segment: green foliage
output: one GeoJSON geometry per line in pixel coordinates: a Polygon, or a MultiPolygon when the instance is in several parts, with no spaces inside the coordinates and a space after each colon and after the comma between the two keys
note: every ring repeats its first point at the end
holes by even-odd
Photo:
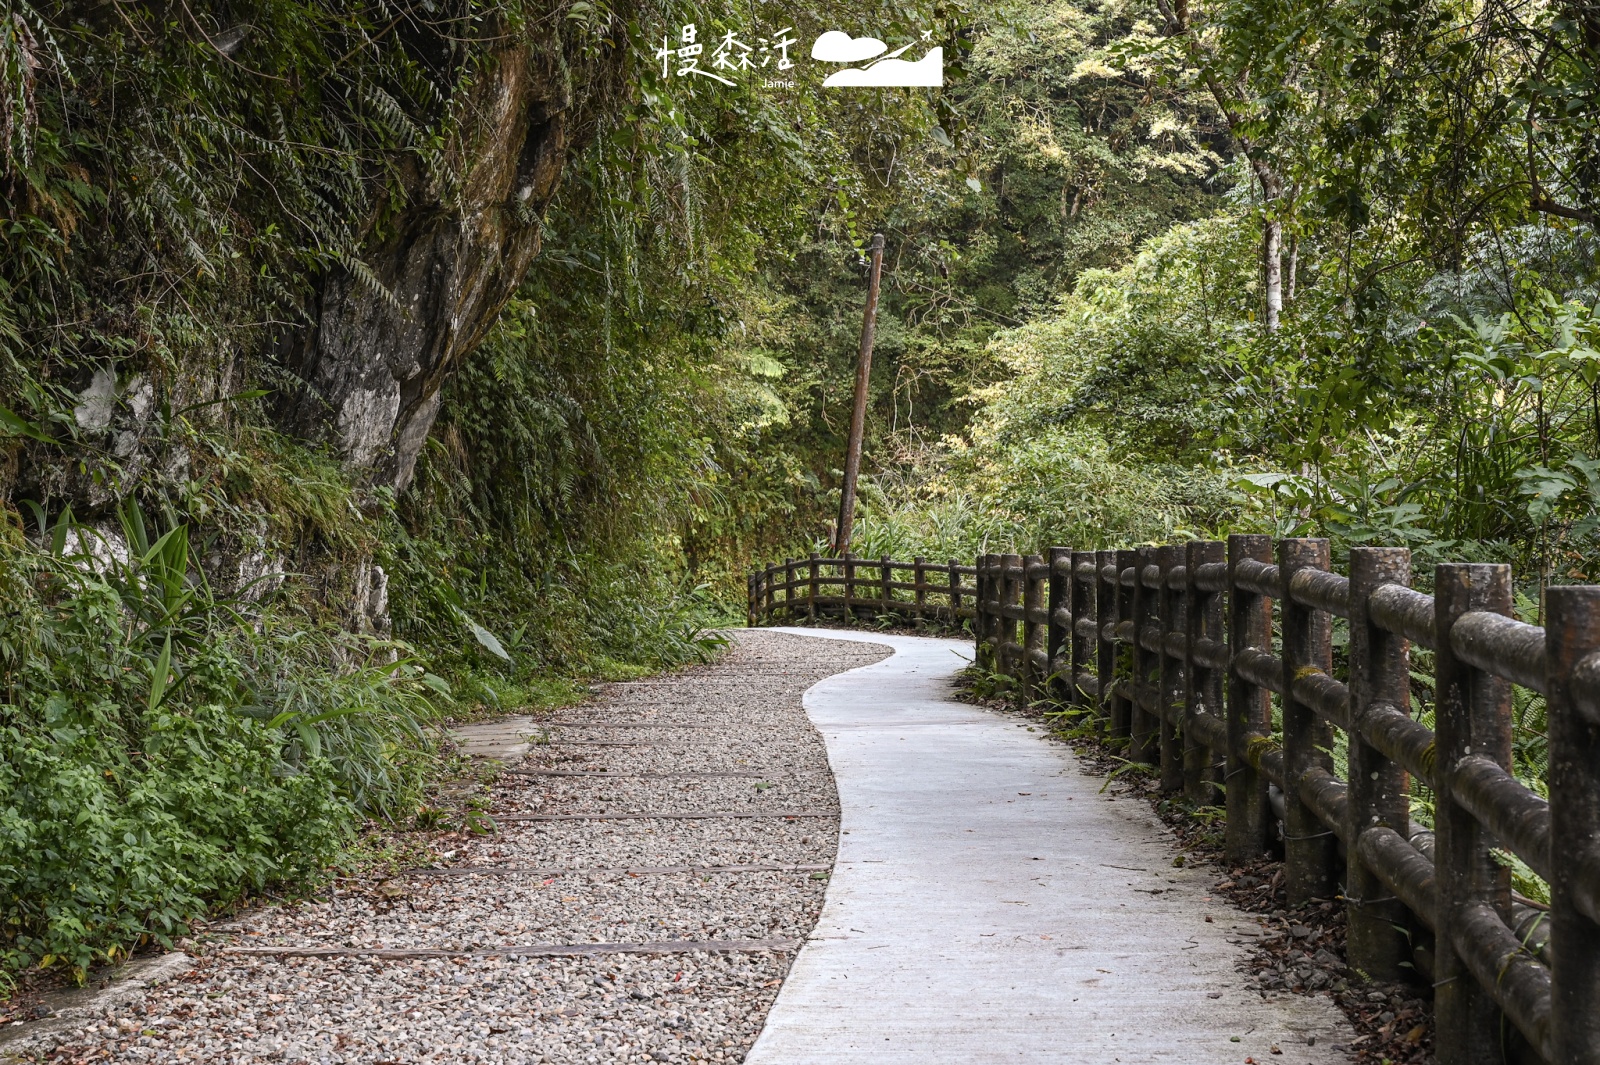
{"type": "Polygon", "coordinates": [[[353,811],[341,801],[329,767],[319,763],[285,778],[277,773],[279,736],[217,704],[201,704],[187,713],[149,712],[135,719],[143,741],[137,750],[119,751],[113,740],[130,715],[112,702],[62,699],[32,709],[5,708],[6,760],[0,764],[0,848],[4,857],[0,894],[6,901],[4,964],[10,968],[61,963],[80,975],[96,959],[114,960],[148,937],[167,942],[210,906],[280,883],[301,881],[320,872],[349,828],[353,811]]]}
{"type": "Polygon", "coordinates": [[[966,123],[955,149],[982,187],[962,203],[954,230],[956,267],[946,291],[990,296],[985,305],[1004,314],[1026,317],[1047,310],[1085,269],[1120,267],[1144,239],[1207,210],[1207,183],[1223,161],[1214,106],[1198,92],[1162,81],[1158,65],[1128,56],[1153,42],[1153,27],[1132,5],[1057,2],[1045,4],[997,4],[985,11],[970,65],[973,77],[957,91],[952,107],[966,123]]]}
{"type": "Polygon", "coordinates": [[[891,502],[879,492],[868,496],[860,517],[855,550],[871,558],[883,555],[970,559],[980,553],[1020,546],[1072,543],[1082,549],[1133,542],[1171,539],[1183,525],[1187,508],[1177,478],[1115,460],[1106,442],[1091,430],[1055,427],[1013,442],[994,444],[976,431],[974,443],[951,453],[948,466],[939,471],[926,470],[914,493],[891,502]]]}
{"type": "MultiPolygon", "coordinates": [[[[782,557],[826,541],[834,514],[861,317],[865,262],[857,256],[865,233],[882,230],[888,246],[871,381],[865,468],[896,501],[943,467],[941,439],[964,431],[981,390],[1012,373],[989,341],[996,333],[1048,312],[1086,269],[1118,266],[1140,241],[1183,219],[1207,213],[1218,140],[1214,109],[1195,91],[1165,86],[1151,64],[1117,57],[1119,42],[1150,38],[1150,25],[1127,5],[994,4],[966,10],[950,85],[919,111],[915,94],[884,93],[869,105],[840,93],[825,132],[850,157],[848,170],[833,165],[826,190],[808,205],[807,228],[768,251],[732,306],[739,327],[728,336],[746,377],[741,418],[720,435],[712,505],[700,507],[684,541],[695,571],[728,599],[737,598],[750,561],[782,557]]],[[[976,529],[964,538],[923,538],[932,551],[965,550],[985,535],[976,529]]],[[[958,508],[937,522],[966,521],[958,508]]],[[[857,535],[876,535],[870,521],[857,535]]]]}
{"type": "MultiPolygon", "coordinates": [[[[412,817],[434,761],[428,736],[442,706],[464,715],[571,698],[584,677],[619,677],[707,658],[749,563],[822,546],[834,512],[861,318],[866,237],[888,235],[856,551],[940,559],[1065,542],[1079,549],[1251,529],[1410,545],[1420,567],[1442,557],[1512,560],[1531,585],[1600,575],[1600,394],[1592,14],[1568,5],[1239,1],[811,7],[796,35],[844,25],[903,43],[936,26],[952,75],[947,90],[836,92],[662,77],[652,51],[661,33],[759,30],[745,15],[695,4],[441,0],[422,15],[375,0],[12,5],[0,43],[0,498],[32,521],[0,551],[0,658],[7,751],[0,765],[0,891],[17,900],[6,965],[56,957],[79,969],[226,899],[315,875],[362,814],[412,817]],[[508,40],[570,87],[573,152],[541,227],[542,253],[478,350],[447,379],[413,487],[397,500],[281,430],[323,283],[342,275],[386,296],[365,260],[418,204],[455,204],[481,147],[474,99],[508,40]],[[1284,226],[1282,323],[1268,329],[1263,223],[1284,226]],[[395,641],[376,606],[385,574],[395,641]]],[[[1525,704],[1517,737],[1525,777],[1540,777],[1541,707],[1525,704]]]]}
{"type": "Polygon", "coordinates": [[[429,697],[440,683],[386,644],[323,634],[287,608],[212,594],[181,523],[151,538],[143,511],[131,503],[123,511],[125,540],[60,518],[48,552],[28,547],[12,534],[0,551],[0,594],[11,607],[0,619],[0,893],[6,903],[0,965],[63,964],[80,976],[95,960],[116,958],[147,937],[166,941],[214,904],[317,877],[363,814],[413,809],[431,759],[425,726],[437,716],[429,697]]]}
{"type": "MultiPolygon", "coordinates": [[[[1385,318],[1372,329],[1350,328],[1333,271],[1307,271],[1281,330],[1265,335],[1253,323],[1255,280],[1249,207],[1242,204],[1212,220],[1173,227],[1117,272],[1088,272],[1055,313],[995,337],[991,348],[1018,376],[977,394],[985,402],[965,437],[947,447],[941,461],[973,463],[974,511],[1004,510],[1012,464],[1032,469],[1042,482],[1082,485],[1048,505],[1052,514],[1088,513],[1073,545],[1099,543],[1097,524],[1126,542],[1160,535],[1129,524],[1116,493],[1056,469],[1063,426],[1078,436],[1069,447],[1081,464],[1103,454],[1134,473],[1116,477],[1125,486],[1153,477],[1168,486],[1167,529],[1198,534],[1258,529],[1284,535],[1332,535],[1337,552],[1356,542],[1410,546],[1421,568],[1436,560],[1504,560],[1534,583],[1590,577],[1597,529],[1597,379],[1592,266],[1584,265],[1590,238],[1533,227],[1514,234],[1523,252],[1507,263],[1505,240],[1481,243],[1462,271],[1424,274],[1416,293],[1388,298],[1385,318]]],[[[1163,510],[1152,496],[1132,508],[1155,519],[1163,510]]]]}
{"type": "Polygon", "coordinates": [[[1220,435],[1238,422],[1226,385],[1230,381],[1229,344],[1250,306],[1239,267],[1223,265],[1241,246],[1242,226],[1226,217],[1175,226],[1116,271],[1087,271],[1053,314],[994,337],[989,350],[1016,376],[972,394],[982,404],[961,436],[951,436],[898,478],[879,478],[880,492],[867,494],[858,536],[864,552],[968,557],[990,550],[1068,543],[1081,549],[1174,538],[1252,519],[1242,495],[1231,487],[1233,456],[1220,435]]]}
{"type": "MultiPolygon", "coordinates": [[[[765,88],[752,78],[730,88],[691,78],[662,78],[658,61],[638,44],[694,20],[706,40],[725,29],[752,30],[734,14],[670,6],[641,21],[634,48],[621,57],[623,80],[640,88],[598,117],[592,144],[571,166],[544,223],[542,253],[479,353],[447,386],[439,422],[418,469],[418,487],[398,504],[405,535],[391,553],[404,578],[395,593],[398,631],[419,640],[457,629],[450,607],[458,605],[507,644],[515,660],[509,667],[480,663],[520,684],[543,670],[599,671],[693,660],[712,648],[698,626],[727,612],[755,543],[792,537],[815,517],[829,459],[811,448],[818,436],[810,390],[835,388],[831,370],[859,330],[858,246],[907,188],[925,179],[924,142],[938,112],[926,91],[837,94],[765,88]]],[[[914,41],[914,27],[960,14],[903,8],[837,10],[825,4],[794,15],[801,38],[843,18],[914,41]]],[[[897,328],[886,320],[883,349],[894,350],[897,328]]]]}
{"type": "Polygon", "coordinates": [[[451,2],[426,21],[398,18],[384,4],[254,0],[246,3],[196,3],[174,9],[148,4],[12,5],[0,47],[6,97],[0,211],[8,220],[0,241],[0,401],[95,458],[94,475],[103,482],[141,481],[125,448],[102,448],[93,437],[97,419],[74,412],[75,398],[97,372],[156,381],[174,407],[222,398],[229,380],[268,367],[262,357],[284,327],[307,322],[316,280],[328,270],[346,270],[376,285],[360,254],[407,203],[408,190],[422,184],[447,201],[465,169],[469,117],[452,110],[463,89],[487,73],[480,50],[464,45],[516,25],[531,12],[518,3],[451,2]],[[429,176],[426,184],[403,179],[417,170],[429,176]]]}

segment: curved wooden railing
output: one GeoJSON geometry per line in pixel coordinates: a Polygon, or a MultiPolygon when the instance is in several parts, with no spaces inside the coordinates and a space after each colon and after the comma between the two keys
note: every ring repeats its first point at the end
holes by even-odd
{"type": "Polygon", "coordinates": [[[1352,548],[1348,576],[1332,572],[1328,540],[1236,535],[1226,540],[1121,550],[984,555],[974,567],[819,559],[793,560],[751,576],[751,620],[882,613],[972,620],[978,665],[1006,681],[1020,701],[1049,698],[1087,714],[1103,736],[1158,776],[1162,788],[1201,803],[1226,805],[1225,848],[1231,862],[1253,861],[1280,838],[1290,903],[1340,899],[1348,910],[1348,964],[1373,979],[1392,980],[1420,971],[1434,987],[1438,1065],[1486,1065],[1516,1059],[1515,1031],[1530,1051],[1553,1065],[1600,1065],[1600,586],[1547,588],[1543,629],[1514,619],[1509,566],[1455,563],[1435,567],[1432,596],[1412,591],[1410,552],[1399,548],[1352,548]],[[1544,797],[1511,775],[1513,684],[1541,693],[1547,701],[1549,760],[1544,797]],[[1411,716],[1411,646],[1432,649],[1435,675],[1434,728],[1411,716]],[[1549,907],[1514,896],[1505,854],[1514,854],[1550,885],[1549,907]],[[1427,785],[1435,798],[1434,828],[1412,824],[1412,779],[1427,785]],[[1346,662],[1334,670],[1334,619],[1349,626],[1346,662]],[[948,575],[948,600],[927,611],[933,573],[948,575]],[[1346,749],[1344,777],[1335,773],[1338,738],[1346,749]],[[893,581],[892,572],[909,568],[914,581],[893,581]]]}
{"type": "Polygon", "coordinates": [[[1265,851],[1272,821],[1280,823],[1290,903],[1343,898],[1349,915],[1349,965],[1375,978],[1399,978],[1409,964],[1432,976],[1439,1065],[1469,1065],[1505,1060],[1504,1017],[1549,1062],[1600,1062],[1600,629],[1600,587],[1558,587],[1547,590],[1547,629],[1512,619],[1511,569],[1497,565],[1438,565],[1432,597],[1410,590],[1410,552],[1391,548],[1353,548],[1348,577],[1331,572],[1327,540],[1232,536],[1230,540],[1116,551],[984,556],[979,562],[978,660],[1014,682],[1022,699],[1051,693],[1096,715],[1110,738],[1127,740],[1130,759],[1157,767],[1162,786],[1200,802],[1225,801],[1228,856],[1243,861],[1265,851]],[[1548,703],[1550,757],[1548,801],[1511,776],[1512,684],[1542,692],[1548,703]],[[1409,714],[1411,644],[1433,649],[1436,675],[1435,729],[1428,729],[1409,714]],[[1551,885],[1549,912],[1514,900],[1501,850],[1513,852],[1551,885]],[[1411,823],[1410,777],[1426,783],[1435,796],[1435,829],[1418,832],[1411,823]],[[1333,618],[1349,622],[1348,670],[1344,681],[1333,677],[1333,618]],[[1347,776],[1334,775],[1335,730],[1347,743],[1347,776]]]}
{"type": "Polygon", "coordinates": [[[750,574],[748,581],[748,619],[751,626],[780,619],[795,621],[823,618],[863,619],[888,617],[901,622],[933,622],[948,626],[976,616],[976,586],[962,582],[976,576],[977,568],[951,560],[947,563],[931,563],[919,556],[911,562],[897,562],[886,556],[876,560],[862,559],[848,553],[838,559],[811,554],[807,559],[789,559],[750,574]]]}

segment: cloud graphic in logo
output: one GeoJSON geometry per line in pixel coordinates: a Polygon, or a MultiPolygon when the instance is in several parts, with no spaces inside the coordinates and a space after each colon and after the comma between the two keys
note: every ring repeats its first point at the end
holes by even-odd
{"type": "Polygon", "coordinates": [[[852,38],[845,32],[831,30],[822,34],[814,43],[811,53],[813,59],[835,63],[854,63],[873,58],[883,53],[888,48],[882,41],[872,37],[852,38]]]}
{"type": "Polygon", "coordinates": [[[912,62],[892,57],[886,58],[865,68],[850,68],[837,71],[824,80],[823,87],[938,87],[943,86],[942,47],[933,47],[922,59],[912,62]]]}

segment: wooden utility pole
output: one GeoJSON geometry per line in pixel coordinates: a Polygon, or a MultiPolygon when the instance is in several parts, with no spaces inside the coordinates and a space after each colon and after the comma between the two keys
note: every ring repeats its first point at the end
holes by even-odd
{"type": "Polygon", "coordinates": [[[845,463],[839,515],[834,544],[835,552],[841,555],[849,549],[853,523],[857,483],[862,451],[879,289],[885,237],[880,233],[874,233],[870,247],[871,258],[868,295],[864,315],[854,392],[854,402],[845,463]]]}

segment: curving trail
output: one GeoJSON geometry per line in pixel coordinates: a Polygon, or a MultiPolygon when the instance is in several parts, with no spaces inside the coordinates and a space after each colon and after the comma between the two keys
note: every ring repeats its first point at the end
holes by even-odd
{"type": "Polygon", "coordinates": [[[971,656],[970,642],[791,628],[777,631],[893,646],[892,658],[817,682],[804,696],[805,710],[825,738],[843,812],[838,860],[818,926],[798,956],[748,1060],[755,1065],[812,1065],[877,1062],[958,1065],[1006,1062],[1135,1063],[1331,1065],[1346,1061],[1353,1031],[1327,1000],[1246,991],[1235,965],[1258,930],[1254,920],[1207,894],[1215,870],[1173,867],[1165,828],[1140,802],[1099,794],[1100,780],[1080,773],[1073,753],[1013,720],[950,699],[951,678],[971,656]]]}
{"type": "Polygon", "coordinates": [[[1172,867],[1167,831],[1140,802],[1099,795],[1099,778],[1081,774],[1072,752],[1011,718],[950,700],[951,679],[971,653],[967,642],[823,630],[741,630],[730,653],[709,665],[609,688],[598,700],[550,716],[461,729],[464,745],[508,763],[485,795],[500,831],[485,837],[435,834],[430,866],[382,881],[341,881],[318,900],[254,909],[194,937],[195,958],[169,954],[132,981],[55,1004],[56,1016],[0,1033],[0,1062],[196,1062],[259,1065],[713,1063],[807,1065],[1163,1062],[1310,1065],[1342,1063],[1352,1032],[1328,1001],[1247,992],[1235,965],[1258,926],[1206,892],[1214,871],[1172,867]]]}
{"type": "Polygon", "coordinates": [[[499,823],[491,835],[433,832],[424,866],[385,880],[342,880],[302,904],[258,907],[194,937],[197,957],[167,956],[160,986],[123,986],[58,1005],[55,1018],[0,1032],[0,1064],[19,1056],[56,1065],[200,1061],[210,1065],[636,1065],[740,1062],[754,1039],[798,946],[816,921],[834,856],[838,815],[825,747],[802,710],[802,694],[819,679],[884,658],[882,644],[813,640],[749,629],[713,663],[606,688],[597,699],[552,713],[459,729],[462,747],[506,764],[488,788],[471,788],[499,823]]]}

